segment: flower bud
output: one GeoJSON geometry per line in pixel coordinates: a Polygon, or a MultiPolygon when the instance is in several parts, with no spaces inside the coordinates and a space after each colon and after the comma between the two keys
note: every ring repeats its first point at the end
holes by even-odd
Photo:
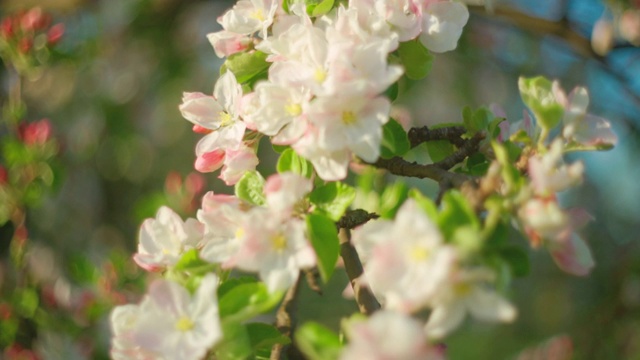
{"type": "Polygon", "coordinates": [[[58,23],[53,26],[48,30],[47,35],[47,43],[50,45],[54,45],[58,43],[62,37],[65,31],[65,27],[63,23],[58,23]]]}
{"type": "Polygon", "coordinates": [[[49,140],[51,136],[51,125],[49,120],[45,118],[39,121],[31,123],[24,123],[19,126],[19,138],[27,145],[32,145],[43,144],[49,140]]]}
{"type": "Polygon", "coordinates": [[[614,29],[612,24],[610,21],[600,18],[595,24],[592,33],[591,40],[591,44],[593,49],[595,53],[601,56],[604,56],[612,49],[614,41],[614,29]]]}

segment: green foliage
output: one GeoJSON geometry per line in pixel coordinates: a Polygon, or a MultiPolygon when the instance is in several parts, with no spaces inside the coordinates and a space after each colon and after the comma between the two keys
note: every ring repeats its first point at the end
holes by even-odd
{"type": "Polygon", "coordinates": [[[265,180],[259,172],[255,171],[251,171],[245,173],[235,186],[235,195],[239,198],[255,205],[264,205],[266,201],[263,189],[264,188],[265,180]]]}
{"type": "Polygon", "coordinates": [[[480,229],[480,223],[475,213],[464,196],[458,190],[450,190],[445,193],[442,199],[442,209],[438,217],[438,224],[446,239],[453,239],[456,231],[460,230],[465,231],[465,235],[468,235],[466,228],[476,231],[480,229]]]}
{"type": "Polygon", "coordinates": [[[251,283],[240,283],[230,289],[227,289],[219,299],[219,310],[221,319],[224,323],[244,321],[273,309],[281,299],[283,294],[281,292],[269,293],[265,283],[257,282],[251,283]]]}
{"type": "Polygon", "coordinates": [[[405,42],[399,43],[398,53],[405,70],[405,74],[409,79],[418,80],[425,78],[431,70],[434,57],[422,43],[417,39],[416,39],[405,42]]]}
{"type": "Polygon", "coordinates": [[[427,215],[433,220],[438,219],[438,210],[436,205],[433,200],[423,195],[419,190],[415,189],[411,189],[408,193],[408,197],[409,197],[416,201],[417,203],[427,215]]]}
{"type": "Polygon", "coordinates": [[[547,131],[557,126],[562,119],[564,111],[562,105],[557,102],[552,90],[552,82],[541,76],[530,78],[520,77],[518,83],[521,97],[526,106],[532,110],[540,127],[547,131]]]}
{"type": "Polygon", "coordinates": [[[381,157],[386,158],[391,158],[395,156],[403,156],[410,148],[410,143],[406,133],[400,124],[395,119],[390,119],[383,127],[383,138],[381,144],[381,157]]]}
{"type": "Polygon", "coordinates": [[[246,83],[265,72],[271,64],[266,61],[267,54],[260,51],[252,51],[250,52],[243,52],[234,54],[229,56],[221,68],[220,72],[223,74],[227,71],[231,71],[235,76],[238,83],[241,84],[246,83]]]}
{"type": "Polygon", "coordinates": [[[340,248],[336,225],[332,219],[323,215],[317,214],[309,214],[306,218],[308,236],[315,251],[317,256],[319,272],[324,282],[328,281],[333,273],[338,259],[340,248]]]}
{"type": "Polygon", "coordinates": [[[321,325],[313,322],[308,322],[299,328],[295,335],[296,343],[301,351],[311,360],[334,360],[338,358],[342,346],[338,335],[321,325]]]}
{"type": "Polygon", "coordinates": [[[225,323],[223,327],[224,338],[222,342],[216,346],[215,351],[216,359],[235,360],[242,360],[250,358],[257,359],[269,359],[272,346],[276,344],[290,344],[290,339],[279,332],[274,326],[262,323],[250,323],[246,324],[234,323],[225,323]]]}
{"type": "Polygon", "coordinates": [[[407,199],[409,190],[407,185],[403,182],[399,181],[386,186],[380,196],[380,201],[378,213],[383,218],[387,218],[389,219],[394,218],[398,210],[404,201],[407,199]]]}
{"type": "Polygon", "coordinates": [[[213,270],[217,268],[217,266],[201,259],[199,253],[197,249],[191,249],[183,254],[179,261],[174,265],[173,270],[176,271],[182,271],[187,272],[194,275],[204,274],[213,270]]]}
{"type": "Polygon", "coordinates": [[[277,163],[277,169],[278,173],[291,172],[310,178],[313,173],[313,165],[307,160],[297,154],[292,148],[287,148],[283,150],[277,163]]]}
{"type": "Polygon", "coordinates": [[[326,14],[330,12],[334,5],[334,0],[321,0],[323,1],[315,0],[306,0],[307,6],[307,12],[310,16],[315,17],[319,17],[326,14]]]}
{"type": "Polygon", "coordinates": [[[482,107],[474,111],[467,105],[463,110],[463,122],[468,132],[463,137],[470,138],[477,133],[485,131],[491,138],[495,138],[500,134],[499,123],[506,120],[502,118],[496,118],[492,112],[486,108],[482,107]]]}
{"type": "Polygon", "coordinates": [[[326,216],[327,217],[334,221],[338,221],[343,215],[355,198],[356,192],[354,188],[341,182],[331,182],[313,189],[309,197],[310,202],[315,206],[314,213],[326,216]]]}

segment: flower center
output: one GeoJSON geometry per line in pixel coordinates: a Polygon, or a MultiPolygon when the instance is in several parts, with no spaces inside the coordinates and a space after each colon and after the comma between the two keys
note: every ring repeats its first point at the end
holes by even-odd
{"type": "Polygon", "coordinates": [[[265,17],[263,12],[262,9],[256,9],[250,16],[250,17],[259,21],[265,21],[265,17]]]}
{"type": "Polygon", "coordinates": [[[342,114],[342,120],[345,125],[351,125],[357,122],[357,118],[355,114],[351,111],[344,111],[342,114]]]}
{"type": "Polygon", "coordinates": [[[240,239],[245,236],[245,232],[243,228],[238,228],[235,233],[235,237],[236,239],[240,239]]]}
{"type": "Polygon", "coordinates": [[[233,119],[232,115],[227,112],[220,112],[219,114],[220,122],[221,122],[220,126],[223,127],[230,125],[233,123],[233,119]]]}
{"type": "Polygon", "coordinates": [[[285,249],[287,245],[287,240],[282,234],[278,234],[276,235],[271,237],[271,241],[273,249],[277,251],[281,251],[285,249]]]}
{"type": "Polygon", "coordinates": [[[176,329],[180,331],[185,332],[189,331],[194,328],[194,324],[192,320],[188,317],[186,316],[182,316],[176,323],[175,325],[176,329]]]}
{"type": "Polygon", "coordinates": [[[323,83],[325,81],[327,76],[327,72],[322,68],[317,68],[315,71],[314,76],[314,80],[319,83],[323,83]]]}
{"type": "Polygon", "coordinates": [[[285,110],[287,114],[293,117],[297,117],[298,116],[302,113],[302,109],[301,105],[297,104],[289,104],[285,106],[285,110]]]}
{"type": "Polygon", "coordinates": [[[430,256],[430,251],[424,247],[416,246],[412,249],[410,256],[411,254],[411,257],[414,261],[419,262],[427,260],[430,256]]]}

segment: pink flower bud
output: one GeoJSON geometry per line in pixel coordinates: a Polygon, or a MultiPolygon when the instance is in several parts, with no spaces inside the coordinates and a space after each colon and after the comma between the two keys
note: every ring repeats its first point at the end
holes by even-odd
{"type": "Polygon", "coordinates": [[[601,18],[595,23],[592,34],[591,39],[591,44],[593,49],[597,54],[601,56],[605,56],[609,52],[613,46],[614,36],[614,29],[612,23],[609,21],[601,18]]]}
{"type": "Polygon", "coordinates": [[[12,18],[4,18],[0,24],[0,34],[3,38],[8,39],[12,37],[14,35],[13,22],[12,18]]]}
{"type": "Polygon", "coordinates": [[[32,145],[43,144],[48,141],[51,135],[51,125],[49,120],[45,118],[45,119],[31,123],[24,123],[20,125],[19,130],[19,136],[22,141],[27,145],[32,145]]]}
{"type": "Polygon", "coordinates": [[[193,132],[203,134],[208,134],[212,132],[214,130],[208,129],[199,125],[193,125],[192,130],[193,132]]]}
{"type": "Polygon", "coordinates": [[[640,11],[636,10],[629,10],[624,12],[620,19],[619,28],[622,37],[634,45],[639,46],[640,44],[640,11]]]}
{"type": "Polygon", "coordinates": [[[165,189],[166,193],[170,194],[174,194],[179,192],[182,186],[182,181],[181,176],[178,172],[172,171],[167,174],[165,181],[165,189]]]}
{"type": "Polygon", "coordinates": [[[197,194],[203,191],[205,184],[205,180],[202,175],[198,173],[192,172],[187,176],[185,180],[185,184],[187,191],[191,194],[197,194]]]}
{"type": "Polygon", "coordinates": [[[26,37],[19,40],[19,51],[24,54],[28,53],[32,48],[33,46],[33,39],[29,37],[26,37]]]}
{"type": "Polygon", "coordinates": [[[35,7],[26,12],[20,19],[20,24],[22,29],[27,32],[37,30],[41,24],[43,16],[42,9],[38,7],[35,7]]]}
{"type": "Polygon", "coordinates": [[[0,165],[0,185],[6,184],[8,181],[8,171],[4,167],[0,165]]]}
{"type": "Polygon", "coordinates": [[[62,37],[65,31],[65,27],[63,23],[58,23],[50,28],[47,33],[47,41],[49,45],[54,45],[58,43],[62,37]]]}

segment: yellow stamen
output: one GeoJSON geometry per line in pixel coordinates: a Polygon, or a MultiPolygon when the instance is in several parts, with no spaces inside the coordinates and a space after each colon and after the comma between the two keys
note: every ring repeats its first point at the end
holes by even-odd
{"type": "Polygon", "coordinates": [[[226,112],[221,112],[220,111],[219,116],[221,123],[220,127],[221,126],[222,127],[230,125],[233,123],[233,119],[232,115],[226,112]]]}
{"type": "Polygon", "coordinates": [[[276,251],[280,251],[284,250],[287,246],[287,239],[281,234],[279,234],[272,237],[271,238],[272,245],[273,247],[276,251]]]}
{"type": "Polygon", "coordinates": [[[327,75],[326,71],[322,68],[317,68],[314,74],[314,80],[319,83],[323,83],[326,79],[327,75]]]}
{"type": "Polygon", "coordinates": [[[285,110],[287,114],[293,117],[295,117],[299,116],[302,112],[302,107],[298,104],[289,104],[285,106],[285,110]]]}
{"type": "Polygon", "coordinates": [[[235,233],[235,237],[236,239],[240,239],[240,238],[244,237],[245,233],[244,229],[242,228],[238,228],[235,233]]]}
{"type": "Polygon", "coordinates": [[[351,125],[357,122],[357,118],[353,112],[351,111],[344,111],[342,114],[342,119],[343,123],[347,125],[351,125]]]}
{"type": "Polygon", "coordinates": [[[262,9],[257,9],[257,10],[253,12],[250,16],[250,17],[259,21],[265,21],[265,17],[263,12],[262,9]]]}
{"type": "Polygon", "coordinates": [[[180,331],[185,332],[189,331],[194,328],[195,325],[191,319],[185,316],[182,316],[176,323],[175,325],[176,329],[180,331]]]}
{"type": "Polygon", "coordinates": [[[430,251],[424,247],[416,246],[412,249],[411,256],[411,257],[414,261],[418,262],[427,260],[430,256],[430,251]]]}

